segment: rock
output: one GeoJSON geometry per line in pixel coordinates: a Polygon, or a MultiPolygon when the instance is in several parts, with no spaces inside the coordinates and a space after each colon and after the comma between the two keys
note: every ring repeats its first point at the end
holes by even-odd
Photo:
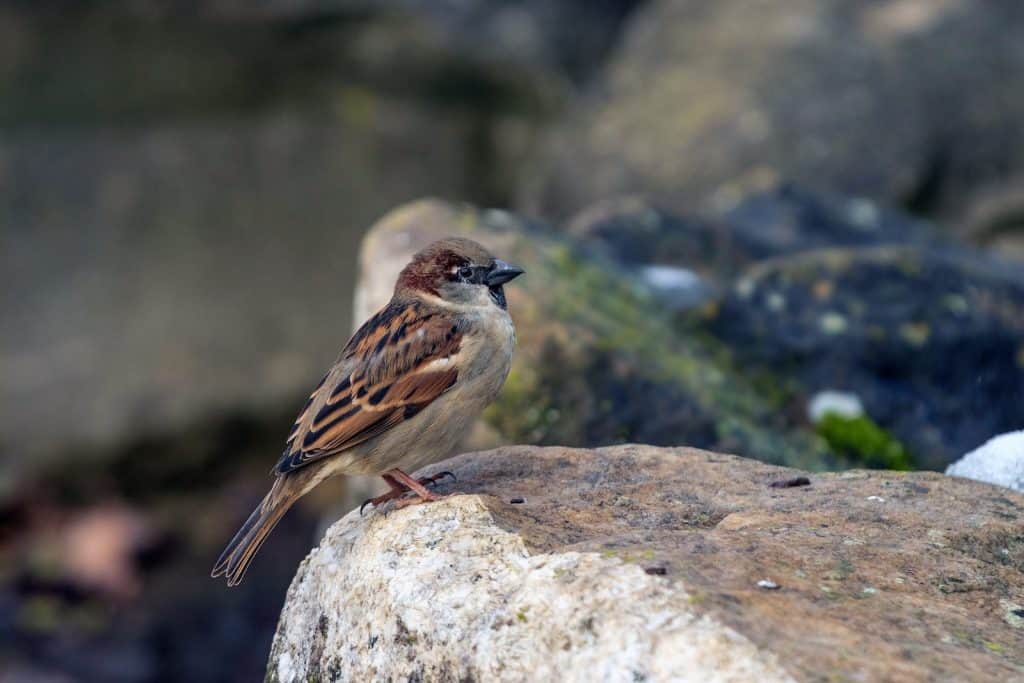
{"type": "Polygon", "coordinates": [[[1024,431],[1016,431],[993,437],[976,449],[965,455],[946,469],[946,475],[958,476],[1011,488],[1017,491],[1024,491],[1024,431]]]}
{"type": "Polygon", "coordinates": [[[1010,181],[980,196],[973,204],[959,232],[972,242],[981,244],[1005,257],[1024,261],[1024,173],[1010,181]]]}
{"type": "Polygon", "coordinates": [[[859,418],[865,413],[859,397],[855,394],[830,390],[823,390],[813,395],[808,402],[807,407],[808,418],[814,423],[818,423],[829,414],[838,415],[845,418],[859,418]]]}
{"type": "Polygon", "coordinates": [[[645,192],[676,210],[731,202],[748,188],[778,178],[906,206],[927,214],[951,218],[961,217],[978,197],[1024,171],[1024,140],[1019,122],[1024,118],[1024,56],[1018,48],[1024,17],[1018,0],[985,2],[902,0],[793,0],[758,3],[736,0],[707,3],[661,0],[638,10],[599,83],[577,103],[575,113],[556,126],[536,166],[526,174],[519,206],[531,214],[561,219],[601,198],[645,192]]]}
{"type": "Polygon", "coordinates": [[[642,0],[615,0],[597,3],[586,0],[551,2],[544,0],[465,0],[439,2],[432,0],[348,0],[336,1],[310,0],[306,12],[314,12],[322,5],[343,9],[355,16],[368,14],[382,20],[399,17],[414,24],[421,41],[432,43],[432,49],[442,54],[456,52],[463,64],[488,64],[492,70],[515,68],[527,69],[547,75],[583,81],[600,65],[618,37],[623,23],[642,0]]]}
{"type": "MultiPolygon", "coordinates": [[[[0,123],[19,122],[138,120],[209,112],[211,108],[234,112],[258,108],[277,101],[291,101],[301,105],[340,84],[369,86],[372,90],[476,110],[496,108],[507,111],[555,110],[600,67],[638,0],[546,2],[542,0],[466,0],[439,2],[428,0],[273,0],[257,3],[220,0],[198,3],[174,0],[100,2],[85,0],[60,10],[40,3],[9,4],[2,9],[0,85],[11,101],[0,113],[0,123]]],[[[494,135],[484,127],[473,152],[496,161],[488,148],[494,135]]]]}
{"type": "Polygon", "coordinates": [[[796,377],[804,397],[830,389],[856,394],[869,417],[904,442],[918,467],[941,469],[992,434],[1008,431],[1024,424],[1024,282],[1018,269],[964,252],[883,247],[871,249],[834,249],[795,255],[761,263],[739,278],[708,323],[711,330],[741,357],[749,373],[767,369],[796,377]]]}
{"type": "Polygon", "coordinates": [[[1024,672],[1024,631],[1013,624],[1024,567],[1024,548],[1019,531],[1024,499],[1019,494],[933,473],[852,472],[811,476],[812,485],[778,490],[768,485],[795,472],[715,452],[630,445],[596,450],[514,447],[460,456],[436,466],[458,472],[461,494],[437,503],[360,517],[356,512],[336,523],[298,569],[283,609],[268,664],[267,681],[346,680],[769,680],[1010,680],[1024,672]]]}
{"type": "Polygon", "coordinates": [[[508,288],[509,307],[517,329],[517,349],[510,376],[499,398],[483,417],[499,436],[497,443],[518,441],[591,445],[641,441],[662,445],[689,444],[725,450],[741,450],[761,459],[814,469],[845,462],[831,457],[822,441],[792,419],[776,381],[755,382],[735,371],[727,351],[706,334],[694,334],[676,321],[651,290],[612,263],[576,247],[572,240],[504,211],[483,210],[436,201],[420,201],[395,210],[370,229],[361,250],[356,315],[363,319],[389,299],[396,273],[415,250],[442,236],[461,233],[478,240],[503,257],[524,267],[527,274],[508,288]]]}
{"type": "Polygon", "coordinates": [[[840,246],[858,247],[886,245],[936,246],[942,244],[939,228],[865,198],[847,197],[833,193],[812,191],[791,183],[780,183],[754,191],[725,206],[699,212],[678,213],[656,202],[639,197],[628,197],[601,201],[583,210],[567,222],[566,231],[606,257],[634,270],[654,265],[691,268],[716,286],[726,285],[744,268],[765,259],[822,248],[840,246]]]}

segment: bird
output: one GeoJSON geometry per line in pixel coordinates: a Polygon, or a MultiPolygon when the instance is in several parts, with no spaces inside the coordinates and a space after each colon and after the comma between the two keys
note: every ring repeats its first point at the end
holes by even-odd
{"type": "Polygon", "coordinates": [[[213,578],[225,577],[229,586],[238,586],[259,548],[288,509],[300,498],[326,479],[338,475],[381,475],[390,491],[365,502],[376,508],[390,502],[395,508],[442,498],[427,487],[449,472],[418,480],[407,473],[448,457],[484,408],[496,398],[508,374],[515,342],[515,332],[503,286],[524,273],[523,269],[495,257],[480,244],[467,238],[451,237],[434,242],[413,255],[398,277],[391,300],[355,332],[303,406],[287,437],[283,453],[272,471],[274,480],[270,490],[227,545],[210,573],[213,578]]]}

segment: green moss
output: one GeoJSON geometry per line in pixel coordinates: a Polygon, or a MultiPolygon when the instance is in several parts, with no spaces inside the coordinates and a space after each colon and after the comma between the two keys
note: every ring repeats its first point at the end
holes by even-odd
{"type": "Polygon", "coordinates": [[[584,256],[556,238],[516,240],[510,251],[514,260],[525,264],[530,274],[519,286],[528,289],[527,304],[514,309],[521,336],[519,357],[498,400],[484,417],[507,438],[535,443],[591,444],[597,423],[601,444],[611,438],[626,441],[636,438],[630,422],[600,397],[631,398],[628,387],[649,382],[653,390],[676,396],[674,405],[688,405],[690,420],[711,426],[716,434],[713,446],[766,461],[815,470],[844,465],[814,433],[786,422],[784,408],[794,394],[793,386],[765,373],[751,378],[737,368],[728,349],[712,336],[687,327],[674,318],[644,290],[609,265],[584,256]]]}
{"type": "Polygon", "coordinates": [[[912,459],[906,448],[890,433],[866,416],[851,418],[828,412],[816,425],[816,430],[826,441],[832,450],[861,466],[877,469],[910,470],[912,465],[912,459]]]}

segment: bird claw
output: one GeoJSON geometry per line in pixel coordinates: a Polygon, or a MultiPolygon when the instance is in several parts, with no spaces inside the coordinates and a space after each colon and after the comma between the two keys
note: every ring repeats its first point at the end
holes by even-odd
{"type": "Polygon", "coordinates": [[[373,500],[374,499],[370,498],[363,501],[359,508],[359,512],[360,516],[363,516],[365,507],[373,502],[373,500]]]}
{"type": "Polygon", "coordinates": [[[380,496],[367,499],[361,504],[359,510],[360,516],[364,516],[364,510],[367,505],[372,505],[375,509],[378,508],[385,503],[392,500],[399,499],[409,491],[397,491],[393,490],[380,496]]]}
{"type": "Polygon", "coordinates": [[[451,478],[453,482],[458,482],[456,475],[450,471],[443,471],[431,476],[422,478],[417,481],[424,486],[432,485],[439,481],[444,479],[446,476],[451,478]]]}
{"type": "MultiPolygon", "coordinates": [[[[443,497],[432,494],[428,497],[403,498],[411,491],[407,489],[401,491],[394,489],[380,496],[366,499],[359,507],[360,516],[364,515],[365,508],[370,505],[376,508],[389,501],[396,500],[395,510],[413,504],[438,500],[443,497]]],[[[457,482],[457,476],[452,471],[442,471],[433,476],[417,479],[418,483],[424,486],[431,486],[447,477],[451,477],[453,482],[457,482]]]]}

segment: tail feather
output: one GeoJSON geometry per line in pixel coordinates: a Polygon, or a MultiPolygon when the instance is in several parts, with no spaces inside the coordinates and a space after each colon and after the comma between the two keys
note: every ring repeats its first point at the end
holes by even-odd
{"type": "Polygon", "coordinates": [[[234,586],[240,583],[249,565],[269,534],[298,497],[288,493],[281,484],[283,480],[279,479],[271,490],[238,531],[222,552],[211,572],[211,577],[226,576],[229,586],[234,586]]]}

